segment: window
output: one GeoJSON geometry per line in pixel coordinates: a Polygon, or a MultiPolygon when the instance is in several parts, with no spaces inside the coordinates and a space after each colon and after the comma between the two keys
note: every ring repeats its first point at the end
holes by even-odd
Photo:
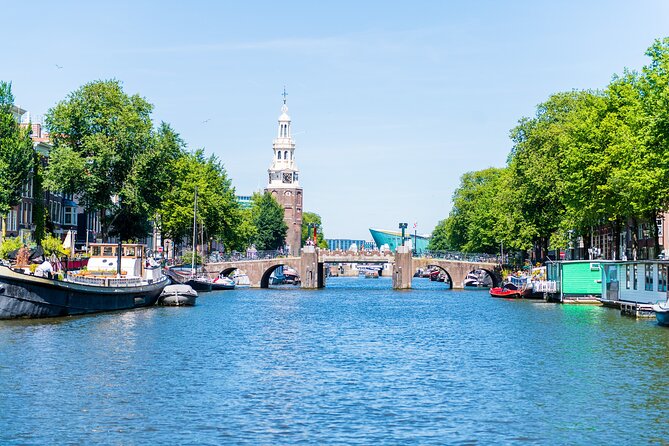
{"type": "Polygon", "coordinates": [[[64,224],[69,225],[73,224],[72,223],[72,216],[70,212],[71,208],[69,207],[65,207],[64,212],[64,224]]]}
{"type": "Polygon", "coordinates": [[[653,291],[653,285],[654,279],[653,281],[654,266],[652,265],[645,265],[645,290],[648,291],[653,291]]]}
{"type": "Polygon", "coordinates": [[[638,266],[639,265],[635,264],[633,266],[633,289],[636,290],[638,289],[638,266]]]}
{"type": "Polygon", "coordinates": [[[114,255],[113,251],[114,251],[111,246],[104,246],[103,249],[103,256],[109,257],[114,255]]]}
{"type": "Polygon", "coordinates": [[[287,161],[288,157],[288,151],[284,151],[284,159],[286,159],[287,161]]]}
{"type": "Polygon", "coordinates": [[[667,267],[662,265],[658,265],[658,291],[662,292],[666,292],[667,290],[667,267]]]}
{"type": "Polygon", "coordinates": [[[18,212],[13,209],[9,211],[7,218],[7,230],[10,231],[16,231],[18,228],[18,212]]]}
{"type": "Polygon", "coordinates": [[[626,289],[630,289],[630,265],[626,265],[626,289]]]}
{"type": "Polygon", "coordinates": [[[292,174],[290,173],[284,173],[283,176],[283,183],[291,183],[292,181],[292,174]]]}
{"type": "Polygon", "coordinates": [[[282,155],[281,156],[281,151],[278,151],[278,152],[277,156],[279,160],[281,159],[282,155]]]}

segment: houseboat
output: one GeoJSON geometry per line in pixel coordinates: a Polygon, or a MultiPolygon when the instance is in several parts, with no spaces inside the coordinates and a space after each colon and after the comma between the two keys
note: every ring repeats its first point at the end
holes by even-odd
{"type": "Polygon", "coordinates": [[[25,318],[35,318],[78,315],[107,311],[128,309],[154,305],[168,282],[158,265],[146,265],[144,255],[145,245],[91,244],[91,256],[85,271],[62,271],[54,273],[50,266],[42,272],[40,268],[31,274],[30,268],[0,265],[0,319],[25,318]]]}
{"type": "Polygon", "coordinates": [[[547,299],[553,301],[564,303],[577,303],[598,304],[602,294],[602,265],[608,261],[596,260],[576,260],[572,261],[551,262],[546,265],[546,270],[547,280],[540,283],[537,289],[542,291],[546,290],[547,299]]]}
{"type": "Polygon", "coordinates": [[[603,265],[601,289],[602,296],[601,301],[606,305],[620,308],[621,314],[636,317],[655,317],[654,304],[667,301],[667,269],[669,265],[669,261],[657,260],[644,260],[642,261],[610,262],[603,265]]]}

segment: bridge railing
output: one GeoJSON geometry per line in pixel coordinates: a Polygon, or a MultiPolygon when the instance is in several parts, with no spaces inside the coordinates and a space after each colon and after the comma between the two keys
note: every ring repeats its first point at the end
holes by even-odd
{"type": "Polygon", "coordinates": [[[228,262],[260,260],[279,258],[288,256],[288,253],[282,250],[249,250],[245,252],[238,252],[234,251],[230,253],[220,253],[209,256],[208,263],[228,262]]]}
{"type": "Polygon", "coordinates": [[[377,251],[366,251],[368,250],[358,251],[334,250],[320,249],[318,254],[322,257],[356,257],[367,258],[365,257],[384,258],[393,257],[393,254],[389,252],[384,253],[377,251]]]}
{"type": "Polygon", "coordinates": [[[466,253],[454,251],[426,251],[419,253],[414,252],[414,257],[431,258],[449,260],[465,261],[470,262],[495,263],[499,263],[500,259],[499,257],[500,256],[482,253],[466,253]]]}

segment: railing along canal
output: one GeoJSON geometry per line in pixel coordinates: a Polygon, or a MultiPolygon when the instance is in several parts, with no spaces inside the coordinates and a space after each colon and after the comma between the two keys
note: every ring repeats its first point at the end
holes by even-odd
{"type": "Polygon", "coordinates": [[[209,256],[209,263],[231,262],[257,260],[264,260],[284,257],[288,257],[288,253],[282,250],[250,250],[246,252],[238,252],[234,251],[230,253],[223,253],[213,254],[209,256]]]}
{"type": "MultiPolygon", "coordinates": [[[[414,252],[412,256],[422,258],[429,258],[470,262],[493,263],[499,263],[500,256],[482,253],[466,253],[455,251],[430,251],[414,252]]],[[[209,255],[208,263],[230,262],[273,259],[277,258],[288,257],[288,253],[282,250],[271,250],[251,251],[244,252],[220,253],[209,255]]],[[[356,252],[320,250],[321,255],[332,256],[384,257],[392,257],[393,254],[376,251],[362,251],[356,252]]]]}
{"type": "Polygon", "coordinates": [[[430,258],[461,261],[471,262],[492,263],[500,263],[500,256],[482,253],[466,253],[455,251],[424,251],[419,253],[414,253],[414,257],[430,258]]]}

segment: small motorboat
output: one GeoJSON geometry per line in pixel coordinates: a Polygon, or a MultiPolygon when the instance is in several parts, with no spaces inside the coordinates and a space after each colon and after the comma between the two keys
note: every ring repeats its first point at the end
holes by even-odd
{"type": "Polygon", "coordinates": [[[223,290],[230,290],[235,288],[235,282],[231,278],[223,276],[219,276],[218,278],[214,279],[211,283],[211,287],[212,291],[223,290]]]}
{"type": "Polygon", "coordinates": [[[299,285],[301,282],[298,272],[293,268],[286,266],[283,267],[284,283],[286,284],[290,284],[299,285]]]}
{"type": "Polygon", "coordinates": [[[462,285],[466,288],[470,288],[475,287],[475,288],[486,287],[492,287],[492,280],[490,276],[485,271],[481,270],[475,270],[469,273],[468,273],[462,285]]]}
{"type": "Polygon", "coordinates": [[[445,282],[446,280],[446,275],[444,272],[439,269],[433,269],[430,273],[430,280],[432,281],[445,282]]]}
{"type": "Polygon", "coordinates": [[[372,278],[377,279],[379,278],[379,274],[378,271],[374,270],[367,270],[364,275],[365,278],[367,279],[372,278]]]}
{"type": "Polygon", "coordinates": [[[184,284],[188,285],[197,291],[206,292],[212,291],[212,281],[209,277],[203,276],[192,276],[185,281],[184,284]]]}
{"type": "Polygon", "coordinates": [[[506,283],[501,287],[495,287],[491,288],[489,292],[492,297],[505,298],[522,298],[522,290],[512,283],[506,283]]]}
{"type": "Polygon", "coordinates": [[[231,278],[234,282],[236,286],[237,287],[250,286],[250,280],[248,276],[245,272],[238,270],[237,270],[232,274],[231,278]]]}
{"type": "Polygon", "coordinates": [[[659,325],[665,326],[669,326],[669,301],[658,303],[652,305],[652,309],[655,313],[655,315],[659,325]]]}
{"type": "Polygon", "coordinates": [[[158,302],[159,305],[168,306],[191,306],[195,305],[198,294],[191,286],[184,284],[173,284],[165,287],[159,297],[158,302]]]}

